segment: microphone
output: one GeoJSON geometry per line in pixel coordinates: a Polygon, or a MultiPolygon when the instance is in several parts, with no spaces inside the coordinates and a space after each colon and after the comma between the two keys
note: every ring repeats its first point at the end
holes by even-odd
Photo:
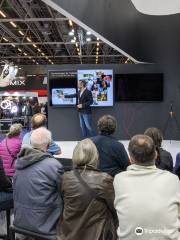
{"type": "Polygon", "coordinates": [[[172,118],[174,114],[173,109],[173,102],[171,102],[170,108],[170,112],[169,113],[171,117],[172,118]]]}

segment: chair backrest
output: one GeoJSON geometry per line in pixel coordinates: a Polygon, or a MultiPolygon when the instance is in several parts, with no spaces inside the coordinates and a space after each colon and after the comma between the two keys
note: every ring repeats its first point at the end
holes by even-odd
{"type": "Polygon", "coordinates": [[[68,171],[72,170],[72,159],[66,158],[56,158],[63,166],[64,167],[64,171],[68,171]]]}
{"type": "Polygon", "coordinates": [[[22,229],[13,225],[13,226],[10,227],[10,231],[12,232],[21,234],[25,236],[34,238],[40,240],[57,240],[57,237],[56,236],[48,235],[43,235],[38,233],[32,232],[28,230],[22,229]]]}

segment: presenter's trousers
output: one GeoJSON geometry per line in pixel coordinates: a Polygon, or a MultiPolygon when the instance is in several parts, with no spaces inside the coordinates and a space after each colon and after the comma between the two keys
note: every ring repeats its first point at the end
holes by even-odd
{"type": "Polygon", "coordinates": [[[82,130],[82,132],[83,138],[92,137],[96,135],[96,133],[93,127],[92,120],[92,116],[91,114],[79,113],[80,125],[80,126],[82,130]]]}

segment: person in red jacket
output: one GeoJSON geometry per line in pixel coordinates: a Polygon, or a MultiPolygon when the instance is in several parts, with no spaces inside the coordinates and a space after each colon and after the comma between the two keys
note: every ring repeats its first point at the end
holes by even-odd
{"type": "Polygon", "coordinates": [[[13,176],[15,172],[15,163],[17,156],[20,151],[22,142],[22,139],[20,135],[22,131],[22,125],[20,124],[12,124],[10,128],[9,133],[8,133],[6,138],[0,143],[0,157],[2,160],[4,169],[6,176],[13,177],[13,176]]]}

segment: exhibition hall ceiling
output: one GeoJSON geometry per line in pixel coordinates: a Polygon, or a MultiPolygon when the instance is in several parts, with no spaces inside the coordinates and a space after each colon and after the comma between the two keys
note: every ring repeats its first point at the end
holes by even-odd
{"type": "Polygon", "coordinates": [[[129,63],[134,63],[128,57],[116,50],[101,39],[94,36],[91,32],[86,30],[75,23],[40,0],[0,0],[0,53],[1,63],[8,61],[19,65],[58,64],[80,64],[129,63]]]}
{"type": "Polygon", "coordinates": [[[180,12],[179,14],[180,5],[179,0],[97,0],[41,0],[44,2],[75,22],[82,27],[92,31],[94,35],[102,40],[118,51],[123,54],[136,63],[155,63],[174,66],[179,64],[180,54],[180,33],[178,30],[180,26],[180,12]]]}

